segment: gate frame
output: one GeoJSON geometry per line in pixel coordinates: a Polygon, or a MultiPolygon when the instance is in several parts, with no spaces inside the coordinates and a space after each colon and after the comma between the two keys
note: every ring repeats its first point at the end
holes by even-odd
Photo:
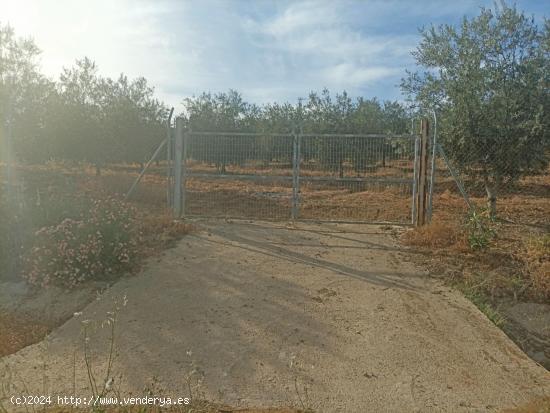
{"type": "MultiPolygon", "coordinates": [[[[413,134],[409,135],[365,134],[303,134],[301,127],[294,129],[291,134],[293,151],[292,158],[292,176],[232,175],[220,175],[215,177],[219,179],[241,179],[262,180],[266,179],[287,180],[292,180],[291,214],[290,219],[294,221],[299,219],[300,209],[300,186],[301,180],[314,181],[320,181],[327,180],[332,181],[367,182],[371,181],[381,182],[408,183],[412,184],[412,210],[411,223],[416,226],[426,224],[428,145],[429,123],[427,119],[422,119],[420,136],[413,134]],[[307,177],[300,177],[301,150],[302,136],[329,137],[327,136],[341,137],[388,138],[403,138],[414,139],[414,167],[412,180],[408,178],[365,178],[307,177]]],[[[172,205],[174,218],[185,218],[186,190],[186,181],[188,176],[201,177],[201,174],[188,175],[186,167],[188,136],[191,131],[185,129],[183,118],[177,117],[175,123],[174,168],[174,186],[173,191],[168,187],[168,192],[173,194],[172,205]]],[[[211,135],[244,136],[289,136],[289,134],[269,134],[234,132],[194,132],[198,134],[211,135]]]]}

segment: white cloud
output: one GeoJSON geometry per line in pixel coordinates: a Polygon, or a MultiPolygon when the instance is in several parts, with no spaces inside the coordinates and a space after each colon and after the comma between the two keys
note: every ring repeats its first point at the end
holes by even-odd
{"type": "Polygon", "coordinates": [[[334,25],[340,23],[339,15],[333,12],[337,3],[325,1],[308,1],[306,2],[300,2],[292,4],[284,10],[284,12],[271,21],[266,24],[264,30],[265,32],[274,36],[283,36],[307,29],[322,27],[329,25],[334,25]]]}
{"type": "Polygon", "coordinates": [[[185,97],[205,90],[218,91],[233,88],[243,91],[245,97],[258,101],[293,100],[311,90],[325,87],[351,90],[396,74],[396,60],[405,57],[416,40],[416,35],[366,34],[361,31],[350,12],[357,4],[347,1],[313,1],[280,3],[269,13],[260,13],[254,17],[239,3],[216,2],[184,3],[172,0],[155,1],[137,0],[96,0],[92,2],[80,0],[1,0],[8,3],[4,14],[20,34],[33,36],[43,51],[43,68],[50,76],[57,76],[63,66],[71,66],[77,58],[88,56],[95,60],[102,74],[115,77],[123,71],[131,77],[144,76],[155,86],[159,97],[176,106],[185,97]]]}
{"type": "Polygon", "coordinates": [[[441,17],[448,18],[476,11],[479,4],[491,5],[492,0],[465,0],[461,2],[446,2],[439,0],[420,0],[414,4],[405,0],[325,0],[305,1],[277,0],[251,1],[197,0],[184,2],[176,0],[1,0],[1,23],[10,22],[19,35],[33,36],[43,52],[43,69],[52,76],[56,76],[63,66],[71,66],[76,58],[88,56],[95,60],[103,75],[116,76],[123,71],[131,77],[144,76],[156,89],[159,97],[176,106],[184,97],[210,90],[216,92],[232,88],[242,91],[245,98],[260,102],[279,100],[295,101],[297,97],[306,95],[311,90],[319,90],[326,86],[334,90],[346,89],[352,94],[382,94],[381,98],[398,96],[396,85],[405,68],[412,66],[410,52],[418,42],[417,27],[441,17]]]}
{"type": "Polygon", "coordinates": [[[329,84],[339,87],[344,87],[348,86],[356,87],[399,74],[401,70],[396,68],[381,66],[363,67],[357,66],[352,63],[341,63],[323,70],[323,76],[329,84]]]}
{"type": "MultiPolygon", "coordinates": [[[[418,41],[418,34],[369,33],[369,28],[359,23],[356,15],[350,13],[350,9],[359,4],[347,1],[337,2],[308,1],[291,4],[276,14],[262,20],[246,19],[243,24],[244,30],[250,33],[256,46],[264,51],[264,62],[275,61],[277,70],[286,74],[290,80],[300,84],[304,93],[312,89],[320,89],[324,87],[335,90],[347,89],[353,93],[371,86],[376,82],[397,76],[404,72],[403,62],[411,61],[410,53],[418,41]]],[[[366,9],[376,7],[372,5],[366,9]]]]}

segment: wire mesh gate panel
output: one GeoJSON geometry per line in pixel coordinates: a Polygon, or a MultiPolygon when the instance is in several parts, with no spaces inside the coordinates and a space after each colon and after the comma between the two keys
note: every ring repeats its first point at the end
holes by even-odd
{"type": "Polygon", "coordinates": [[[292,181],[292,145],[293,137],[288,135],[261,135],[241,133],[187,133],[184,138],[187,156],[185,163],[186,175],[185,195],[186,202],[185,211],[186,215],[214,216],[265,219],[288,219],[291,215],[292,181]]]}
{"type": "Polygon", "coordinates": [[[406,223],[411,222],[412,195],[414,186],[415,152],[415,136],[323,134],[276,134],[185,132],[183,139],[183,213],[187,216],[198,216],[282,220],[295,219],[331,221],[387,222],[406,223]]]}

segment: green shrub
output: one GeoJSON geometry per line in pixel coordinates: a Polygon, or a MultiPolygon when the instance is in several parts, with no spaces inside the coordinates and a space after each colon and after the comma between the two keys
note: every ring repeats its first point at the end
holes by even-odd
{"type": "Polygon", "coordinates": [[[486,211],[476,211],[474,210],[469,213],[466,223],[467,237],[469,245],[472,250],[481,250],[487,248],[495,236],[496,235],[495,224],[493,220],[486,211]]]}
{"type": "Polygon", "coordinates": [[[133,208],[113,198],[90,200],[90,209],[82,214],[78,219],[66,218],[59,224],[46,226],[35,232],[29,252],[25,255],[23,276],[31,283],[44,286],[51,284],[73,287],[82,282],[92,279],[107,279],[113,275],[129,269],[133,263],[137,248],[138,234],[133,225],[133,208]]]}

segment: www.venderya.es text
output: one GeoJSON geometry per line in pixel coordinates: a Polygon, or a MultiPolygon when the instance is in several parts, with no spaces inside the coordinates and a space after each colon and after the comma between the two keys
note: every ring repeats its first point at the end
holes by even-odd
{"type": "Polygon", "coordinates": [[[108,406],[112,405],[123,406],[154,406],[163,407],[167,406],[190,405],[191,399],[187,397],[164,397],[147,396],[139,397],[94,396],[84,397],[70,396],[30,395],[22,395],[20,396],[11,396],[10,401],[13,405],[42,406],[51,406],[55,405],[64,406],[72,406],[76,407],[83,406],[108,406]]]}

